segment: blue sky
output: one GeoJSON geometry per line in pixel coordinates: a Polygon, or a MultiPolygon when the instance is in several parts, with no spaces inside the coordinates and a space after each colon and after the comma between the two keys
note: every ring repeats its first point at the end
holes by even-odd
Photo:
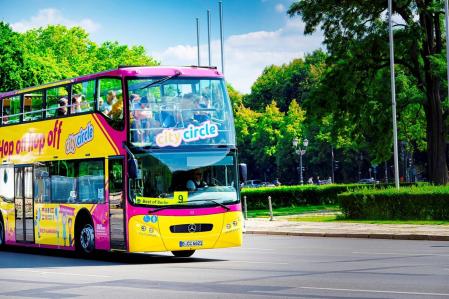
{"type": "MultiPolygon", "coordinates": [[[[164,1],[146,0],[130,0],[126,1],[110,0],[87,0],[65,1],[41,0],[0,0],[0,19],[12,25],[13,29],[20,32],[49,24],[62,24],[68,26],[80,26],[86,29],[95,42],[100,43],[109,40],[131,45],[144,45],[148,54],[155,57],[164,65],[187,65],[196,64],[196,16],[200,19],[201,64],[206,65],[208,60],[207,53],[207,9],[211,10],[212,26],[211,30],[212,48],[212,64],[220,67],[218,0],[168,0],[164,1]]],[[[267,65],[287,63],[293,59],[320,47],[323,36],[319,33],[307,37],[303,36],[303,25],[299,17],[290,19],[285,12],[293,0],[223,0],[225,52],[225,75],[228,81],[240,91],[245,93],[249,92],[252,84],[267,65]]]]}

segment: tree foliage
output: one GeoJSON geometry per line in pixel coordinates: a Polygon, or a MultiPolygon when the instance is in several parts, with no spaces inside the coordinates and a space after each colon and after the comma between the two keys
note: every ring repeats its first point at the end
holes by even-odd
{"type": "MultiPolygon", "coordinates": [[[[369,149],[373,153],[378,152],[377,160],[385,159],[391,149],[391,140],[389,118],[391,113],[389,101],[388,68],[389,62],[387,22],[385,16],[387,1],[351,0],[340,1],[324,0],[301,0],[292,4],[288,12],[291,16],[300,15],[306,24],[304,33],[309,34],[320,28],[324,33],[324,42],[329,52],[328,69],[321,83],[321,87],[312,101],[312,107],[322,107],[321,111],[332,112],[337,128],[349,127],[344,123],[357,125],[351,136],[362,143],[372,144],[373,139],[375,147],[369,149]]],[[[428,170],[429,178],[436,183],[445,185],[448,181],[447,164],[446,160],[447,114],[444,106],[441,85],[442,81],[437,73],[443,51],[443,37],[442,18],[444,14],[443,1],[431,0],[398,0],[393,2],[393,11],[401,20],[395,27],[395,60],[397,64],[398,104],[398,115],[403,125],[402,138],[409,138],[418,146],[423,146],[423,134],[418,128],[425,122],[425,140],[427,144],[428,170]],[[405,132],[408,127],[406,119],[411,120],[411,115],[416,115],[416,126],[405,132]]]]}
{"type": "Polygon", "coordinates": [[[120,65],[159,65],[157,61],[145,54],[145,49],[141,46],[130,46],[108,41],[98,45],[90,40],[88,33],[83,29],[79,27],[68,28],[61,25],[53,25],[43,28],[33,29],[21,34],[14,32],[6,23],[0,23],[0,90],[5,91],[31,86],[102,71],[118,67],[120,65]]]}

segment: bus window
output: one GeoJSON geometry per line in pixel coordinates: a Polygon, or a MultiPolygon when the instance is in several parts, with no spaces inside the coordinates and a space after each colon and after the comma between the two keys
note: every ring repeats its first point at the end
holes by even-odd
{"type": "Polygon", "coordinates": [[[50,171],[51,175],[50,179],[51,185],[51,202],[67,203],[71,203],[75,202],[77,198],[76,173],[76,161],[56,161],[50,163],[50,171]]]}
{"type": "Polygon", "coordinates": [[[14,198],[14,166],[8,166],[4,165],[6,166],[0,166],[0,198],[6,201],[7,202],[13,202],[14,198]]]}
{"type": "Polygon", "coordinates": [[[99,160],[93,161],[88,160],[79,162],[79,172],[78,181],[79,191],[78,202],[83,203],[104,203],[104,162],[99,160]]]}
{"type": "Polygon", "coordinates": [[[122,84],[120,79],[108,78],[104,78],[99,81],[98,101],[98,105],[97,109],[99,111],[110,119],[110,123],[114,128],[119,129],[123,129],[123,101],[122,84]]]}
{"type": "Polygon", "coordinates": [[[24,95],[24,121],[29,121],[38,120],[42,119],[43,109],[42,111],[43,103],[43,92],[39,91],[41,92],[36,92],[24,95]]]}
{"type": "Polygon", "coordinates": [[[20,104],[20,96],[16,96],[12,97],[3,99],[3,107],[2,124],[15,124],[20,122],[21,105],[20,104]]]}
{"type": "Polygon", "coordinates": [[[75,84],[72,87],[71,112],[71,114],[74,114],[82,112],[88,112],[93,111],[94,107],[95,85],[95,80],[93,80],[75,84]]]}
{"type": "Polygon", "coordinates": [[[51,192],[51,203],[104,203],[105,196],[104,193],[104,160],[81,160],[79,161],[57,161],[48,163],[49,168],[36,168],[39,174],[35,174],[35,196],[41,196],[44,202],[48,195],[44,195],[47,184],[50,184],[51,192]],[[50,169],[50,178],[46,177],[50,169]],[[41,184],[42,188],[38,188],[37,184],[41,184]]]}
{"type": "Polygon", "coordinates": [[[42,165],[36,165],[34,169],[34,199],[36,203],[49,203],[50,201],[50,184],[49,167],[44,164],[40,164],[42,165]]]}
{"type": "Polygon", "coordinates": [[[47,89],[47,101],[46,118],[50,118],[58,116],[63,116],[68,114],[68,87],[55,87],[57,88],[47,89]]]}

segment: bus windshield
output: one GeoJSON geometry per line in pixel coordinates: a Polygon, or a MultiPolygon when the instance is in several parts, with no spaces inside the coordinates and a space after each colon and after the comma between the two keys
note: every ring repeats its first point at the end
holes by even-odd
{"type": "Polygon", "coordinates": [[[217,203],[224,204],[234,203],[238,202],[237,191],[237,184],[235,157],[234,153],[228,151],[224,152],[207,152],[175,153],[171,152],[139,154],[135,156],[138,162],[138,177],[131,180],[130,189],[130,200],[136,204],[150,206],[170,206],[180,205],[209,206],[217,203]]]}
{"type": "Polygon", "coordinates": [[[128,80],[128,86],[130,129],[130,139],[132,144],[137,147],[177,147],[185,145],[235,145],[235,139],[232,112],[224,81],[220,79],[186,78],[177,77],[164,80],[159,78],[133,79],[128,80]]]}

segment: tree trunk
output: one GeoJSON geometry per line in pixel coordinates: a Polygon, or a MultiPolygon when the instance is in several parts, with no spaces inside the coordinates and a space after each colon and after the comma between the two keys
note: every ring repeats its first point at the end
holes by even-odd
{"type": "Polygon", "coordinates": [[[428,105],[426,110],[427,126],[427,144],[428,166],[428,174],[429,178],[433,183],[441,185],[447,184],[449,180],[448,175],[448,171],[445,150],[446,146],[445,141],[445,133],[443,127],[443,119],[440,99],[437,80],[432,80],[433,78],[429,78],[431,82],[427,81],[428,91],[426,95],[428,105]]]}
{"type": "MultiPolygon", "coordinates": [[[[432,73],[430,56],[436,53],[441,53],[441,33],[438,17],[433,17],[428,11],[422,10],[420,14],[420,23],[425,34],[423,41],[423,47],[421,53],[424,63],[424,74],[426,97],[425,109],[427,124],[427,136],[428,174],[429,179],[434,183],[440,185],[447,184],[449,180],[447,164],[445,152],[445,137],[446,133],[443,124],[443,117],[440,93],[440,83],[439,78],[432,73]]],[[[418,6],[422,3],[417,2],[418,6]]]]}

